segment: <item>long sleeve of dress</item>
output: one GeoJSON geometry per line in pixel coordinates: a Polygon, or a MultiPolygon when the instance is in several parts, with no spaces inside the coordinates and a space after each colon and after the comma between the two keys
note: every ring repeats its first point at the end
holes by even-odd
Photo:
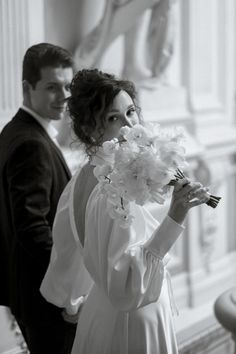
{"type": "Polygon", "coordinates": [[[167,216],[160,225],[157,222],[144,207],[140,207],[134,204],[131,207],[134,218],[132,225],[127,228],[122,228],[117,220],[111,218],[107,211],[108,204],[106,195],[100,193],[98,188],[95,188],[91,195],[87,205],[86,214],[85,239],[84,252],[84,263],[94,281],[110,300],[114,307],[120,310],[129,311],[153,302],[157,301],[161,291],[164,273],[164,265],[163,258],[170,247],[175,241],[184,228],[167,216]]]}

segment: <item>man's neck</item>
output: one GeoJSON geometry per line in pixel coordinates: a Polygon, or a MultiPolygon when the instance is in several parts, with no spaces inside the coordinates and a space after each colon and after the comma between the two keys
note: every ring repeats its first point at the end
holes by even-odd
{"type": "Polygon", "coordinates": [[[49,118],[43,117],[39,114],[26,104],[23,102],[22,108],[27,112],[30,114],[35,118],[40,120],[40,121],[42,120],[48,123],[46,124],[48,124],[52,121],[49,118]]]}

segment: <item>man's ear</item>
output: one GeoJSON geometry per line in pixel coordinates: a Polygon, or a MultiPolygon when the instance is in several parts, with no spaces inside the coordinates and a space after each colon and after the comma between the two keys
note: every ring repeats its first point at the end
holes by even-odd
{"type": "Polygon", "coordinates": [[[29,82],[27,80],[23,80],[22,83],[23,93],[28,94],[30,90],[31,86],[29,82]]]}
{"type": "Polygon", "coordinates": [[[31,106],[31,96],[32,86],[27,80],[23,80],[22,82],[23,96],[23,104],[29,107],[31,106]]]}

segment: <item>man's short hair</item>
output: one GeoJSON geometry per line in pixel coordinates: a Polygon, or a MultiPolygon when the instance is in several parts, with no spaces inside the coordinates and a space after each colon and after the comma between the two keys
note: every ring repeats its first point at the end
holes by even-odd
{"type": "Polygon", "coordinates": [[[45,67],[61,67],[65,68],[70,67],[73,69],[73,59],[72,54],[68,51],[58,46],[48,43],[39,43],[28,48],[25,54],[23,61],[23,69],[22,80],[27,80],[34,88],[36,84],[41,78],[41,69],[45,67]]]}

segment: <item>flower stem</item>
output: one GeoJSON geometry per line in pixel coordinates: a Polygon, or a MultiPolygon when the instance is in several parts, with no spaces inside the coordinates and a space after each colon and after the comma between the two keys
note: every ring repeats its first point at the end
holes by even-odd
{"type": "MultiPolygon", "coordinates": [[[[210,193],[209,199],[205,204],[213,208],[216,208],[218,204],[221,199],[221,197],[215,196],[211,194],[210,193]]],[[[178,168],[175,175],[175,179],[171,180],[168,184],[170,186],[174,186],[176,182],[180,179],[186,178],[183,172],[178,168]]]]}

